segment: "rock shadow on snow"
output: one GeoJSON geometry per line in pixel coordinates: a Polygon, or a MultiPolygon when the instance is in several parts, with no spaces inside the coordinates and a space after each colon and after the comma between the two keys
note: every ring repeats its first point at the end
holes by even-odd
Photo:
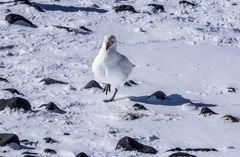
{"type": "Polygon", "coordinates": [[[179,106],[188,103],[190,103],[196,106],[197,107],[214,107],[218,105],[213,104],[197,103],[194,102],[187,98],[186,98],[179,94],[172,94],[168,96],[168,99],[162,100],[154,98],[152,98],[148,96],[132,96],[128,97],[130,101],[136,102],[139,103],[144,103],[153,105],[157,105],[172,106],[179,106]]]}
{"type": "Polygon", "coordinates": [[[44,4],[33,2],[33,4],[38,6],[46,11],[58,11],[69,12],[73,12],[84,11],[89,12],[104,13],[108,12],[108,10],[102,9],[91,7],[84,7],[70,6],[66,6],[54,4],[44,4]]]}

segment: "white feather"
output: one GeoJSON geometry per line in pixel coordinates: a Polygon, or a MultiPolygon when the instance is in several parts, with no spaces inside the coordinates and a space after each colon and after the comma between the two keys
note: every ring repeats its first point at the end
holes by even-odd
{"type": "Polygon", "coordinates": [[[113,86],[117,88],[125,83],[132,71],[134,67],[134,64],[133,64],[129,61],[127,57],[117,52],[116,47],[116,41],[114,41],[113,40],[114,44],[107,50],[106,49],[106,44],[112,37],[116,38],[113,36],[109,37],[105,37],[104,40],[102,47],[99,52],[92,65],[92,69],[95,77],[100,81],[111,84],[113,86]]]}

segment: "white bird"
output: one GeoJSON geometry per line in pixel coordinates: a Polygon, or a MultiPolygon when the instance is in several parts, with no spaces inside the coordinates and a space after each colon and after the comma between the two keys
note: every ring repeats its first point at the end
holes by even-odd
{"type": "Polygon", "coordinates": [[[92,70],[94,74],[94,75],[98,80],[106,83],[103,91],[107,94],[111,89],[111,85],[115,87],[115,90],[113,96],[109,99],[103,101],[105,102],[109,102],[114,101],[114,99],[118,91],[118,88],[125,83],[127,79],[131,73],[135,65],[130,62],[127,57],[121,54],[116,50],[117,44],[116,37],[112,35],[110,37],[106,36],[105,35],[104,40],[101,48],[98,55],[97,56],[93,62],[92,66],[92,70]]]}

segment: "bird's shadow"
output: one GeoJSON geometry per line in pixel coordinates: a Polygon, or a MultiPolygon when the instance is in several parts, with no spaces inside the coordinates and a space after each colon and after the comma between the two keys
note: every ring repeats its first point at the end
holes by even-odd
{"type": "Polygon", "coordinates": [[[32,4],[38,6],[44,10],[49,11],[56,11],[71,12],[75,12],[82,11],[91,12],[104,13],[108,12],[108,10],[96,8],[94,7],[82,7],[70,6],[66,6],[55,4],[44,4],[33,2],[32,3],[32,4]]]}
{"type": "Polygon", "coordinates": [[[147,96],[132,96],[128,97],[130,101],[136,102],[139,103],[144,103],[153,105],[157,105],[172,106],[179,106],[188,103],[190,103],[196,106],[197,107],[214,107],[218,105],[212,104],[198,103],[194,102],[191,100],[186,98],[181,95],[177,94],[172,94],[168,96],[168,99],[164,100],[162,100],[154,98],[147,96]]]}

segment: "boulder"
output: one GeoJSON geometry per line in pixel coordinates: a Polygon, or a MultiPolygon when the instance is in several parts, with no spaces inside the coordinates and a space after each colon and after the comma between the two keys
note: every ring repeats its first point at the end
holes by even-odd
{"type": "Polygon", "coordinates": [[[20,145],[20,142],[18,136],[14,134],[2,133],[0,133],[0,146],[4,146],[11,143],[15,143],[19,145],[20,145]]]}
{"type": "Polygon", "coordinates": [[[18,97],[13,97],[15,98],[7,99],[0,99],[0,111],[6,109],[4,108],[9,107],[11,109],[16,109],[14,108],[18,109],[31,110],[31,106],[29,102],[25,99],[18,97]]]}
{"type": "Polygon", "coordinates": [[[154,148],[150,146],[144,145],[138,142],[132,138],[130,137],[124,136],[126,137],[121,138],[118,143],[116,147],[116,149],[121,149],[125,151],[137,151],[143,153],[156,154],[158,151],[154,148]]]}

